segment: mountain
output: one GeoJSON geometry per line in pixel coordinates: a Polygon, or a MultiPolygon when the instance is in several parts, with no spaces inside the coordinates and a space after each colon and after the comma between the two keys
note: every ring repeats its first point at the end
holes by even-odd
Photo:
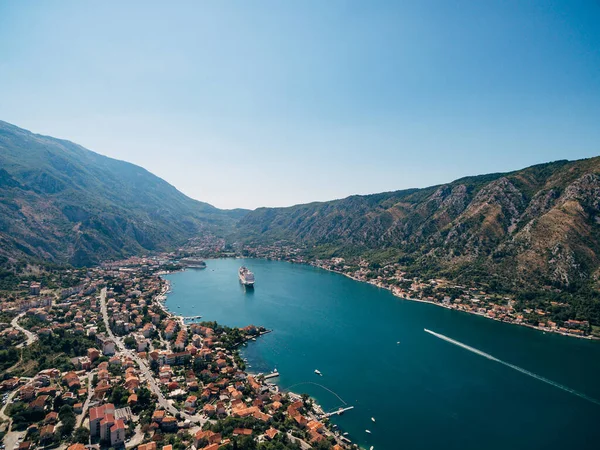
{"type": "Polygon", "coordinates": [[[112,258],[158,250],[170,249],[203,232],[224,232],[231,228],[237,220],[248,211],[242,210],[225,211],[187,197],[171,185],[138,166],[97,154],[71,142],[35,134],[0,120],[0,255],[7,257],[23,256],[36,257],[58,262],[68,262],[78,266],[92,264],[107,258],[112,258]]]}
{"type": "Polygon", "coordinates": [[[363,196],[357,195],[334,201],[313,203],[285,208],[260,208],[244,216],[237,225],[238,233],[247,242],[270,243],[281,240],[308,246],[313,256],[363,256],[378,263],[401,262],[409,272],[421,276],[445,276],[458,282],[473,281],[490,284],[494,289],[523,290],[546,287],[575,290],[591,286],[597,288],[600,274],[600,157],[576,161],[560,161],[533,166],[519,171],[463,178],[448,184],[421,189],[413,189],[363,196]]]}

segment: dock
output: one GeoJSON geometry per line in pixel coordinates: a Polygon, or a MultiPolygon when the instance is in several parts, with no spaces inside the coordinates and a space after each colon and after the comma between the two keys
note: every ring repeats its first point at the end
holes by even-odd
{"type": "Polygon", "coordinates": [[[351,410],[355,407],[353,406],[349,406],[347,407],[338,409],[338,410],[329,413],[325,413],[323,416],[323,418],[327,418],[336,415],[340,415],[347,411],[351,410]]]}
{"type": "Polygon", "coordinates": [[[185,321],[186,319],[187,321],[200,319],[203,317],[199,315],[195,316],[184,316],[180,317],[185,321]]]}
{"type": "Polygon", "coordinates": [[[267,379],[274,378],[279,376],[279,373],[277,372],[272,372],[272,373],[265,375],[264,376],[265,381],[267,379]]]}

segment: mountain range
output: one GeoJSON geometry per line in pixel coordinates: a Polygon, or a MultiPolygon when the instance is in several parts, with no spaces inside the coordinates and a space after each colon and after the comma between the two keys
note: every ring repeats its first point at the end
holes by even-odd
{"type": "Polygon", "coordinates": [[[457,281],[481,281],[503,289],[525,289],[529,286],[555,286],[574,289],[590,282],[597,287],[600,270],[600,157],[576,161],[560,161],[538,165],[516,171],[463,178],[447,184],[421,189],[411,189],[372,195],[358,195],[334,201],[313,203],[283,208],[260,208],[245,215],[237,225],[238,233],[248,241],[265,242],[283,241],[306,245],[314,257],[349,256],[366,256],[369,260],[383,263],[400,262],[411,272],[422,277],[446,276],[457,281]]]}
{"type": "Polygon", "coordinates": [[[100,155],[71,142],[39,135],[0,121],[0,254],[7,258],[32,257],[80,265],[94,264],[105,259],[172,249],[199,235],[210,233],[243,243],[270,244],[282,241],[303,247],[311,257],[346,256],[364,257],[375,263],[398,262],[410,273],[423,277],[445,276],[458,282],[471,281],[486,283],[498,291],[534,288],[576,290],[584,288],[597,290],[600,273],[600,157],[575,161],[557,161],[512,172],[468,177],[444,185],[369,195],[357,195],[338,200],[277,208],[222,210],[184,195],[171,185],[138,166],[100,155]]]}
{"type": "Polygon", "coordinates": [[[94,264],[105,259],[170,249],[203,232],[227,231],[247,210],[221,210],[210,205],[187,197],[165,181],[138,166],[97,154],[71,142],[35,134],[0,120],[0,255],[7,257],[33,257],[59,262],[67,262],[77,266],[94,264]]]}

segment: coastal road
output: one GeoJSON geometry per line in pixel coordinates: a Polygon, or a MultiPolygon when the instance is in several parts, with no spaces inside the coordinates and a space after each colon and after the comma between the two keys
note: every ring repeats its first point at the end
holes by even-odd
{"type": "Polygon", "coordinates": [[[158,397],[158,404],[173,415],[179,414],[184,418],[202,426],[208,419],[198,415],[193,416],[177,409],[166,399],[155,379],[152,372],[147,363],[143,360],[132,350],[128,350],[121,339],[113,334],[110,328],[108,317],[106,302],[106,296],[107,290],[106,287],[101,290],[100,298],[101,310],[108,335],[115,341],[120,352],[129,356],[138,364],[142,377],[147,380],[149,388],[158,397]]]}
{"type": "Polygon", "coordinates": [[[11,326],[21,332],[25,334],[27,339],[25,343],[22,343],[16,346],[16,348],[21,348],[24,346],[29,346],[35,342],[38,338],[37,335],[27,330],[20,326],[18,322],[25,314],[25,311],[14,317],[11,322],[11,326]]]}

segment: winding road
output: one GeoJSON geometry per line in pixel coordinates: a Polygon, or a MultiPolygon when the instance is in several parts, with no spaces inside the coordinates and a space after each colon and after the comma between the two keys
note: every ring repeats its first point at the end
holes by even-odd
{"type": "Polygon", "coordinates": [[[18,321],[27,313],[23,312],[16,316],[15,316],[11,322],[11,326],[21,332],[25,334],[27,339],[25,343],[18,344],[15,348],[21,348],[24,346],[29,346],[35,342],[38,338],[37,335],[27,330],[20,326],[18,321]]]}

